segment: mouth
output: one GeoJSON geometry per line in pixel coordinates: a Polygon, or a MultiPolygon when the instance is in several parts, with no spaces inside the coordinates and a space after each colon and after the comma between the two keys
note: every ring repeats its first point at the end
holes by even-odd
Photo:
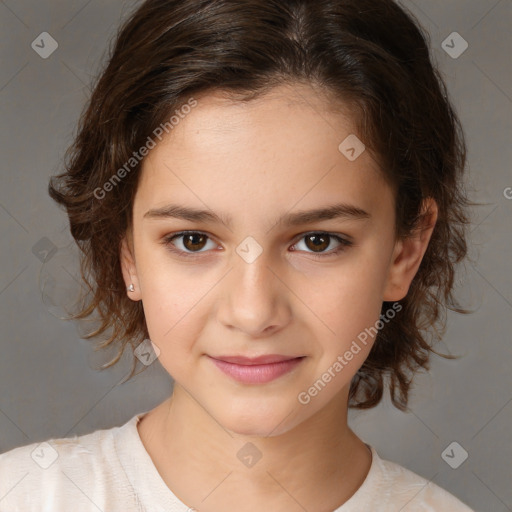
{"type": "Polygon", "coordinates": [[[219,357],[208,356],[211,361],[224,373],[239,382],[250,384],[261,384],[269,382],[281,377],[295,369],[305,358],[305,356],[263,355],[256,357],[234,356],[217,356],[219,357]]]}

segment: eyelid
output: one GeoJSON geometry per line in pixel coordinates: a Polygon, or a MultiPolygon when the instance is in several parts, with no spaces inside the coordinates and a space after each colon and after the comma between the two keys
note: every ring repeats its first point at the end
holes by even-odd
{"type": "MultiPolygon", "coordinates": [[[[317,253],[305,251],[295,251],[298,252],[304,252],[310,255],[315,259],[320,259],[327,258],[330,256],[335,256],[342,251],[354,245],[351,237],[347,235],[330,232],[322,230],[311,230],[300,233],[294,237],[294,241],[292,245],[296,245],[300,241],[307,235],[327,235],[339,242],[340,245],[336,248],[326,252],[321,253],[317,253]]],[[[173,233],[172,233],[162,238],[162,244],[167,247],[170,251],[186,258],[197,258],[203,253],[207,253],[208,251],[187,252],[176,248],[172,242],[176,238],[189,234],[198,234],[206,236],[210,240],[218,244],[218,243],[213,236],[206,232],[198,230],[185,230],[173,233]]]]}
{"type": "Polygon", "coordinates": [[[353,243],[353,238],[347,234],[332,232],[320,229],[316,230],[310,230],[302,232],[298,234],[294,237],[295,243],[307,235],[314,234],[325,234],[337,239],[341,239],[348,244],[353,243]]]}

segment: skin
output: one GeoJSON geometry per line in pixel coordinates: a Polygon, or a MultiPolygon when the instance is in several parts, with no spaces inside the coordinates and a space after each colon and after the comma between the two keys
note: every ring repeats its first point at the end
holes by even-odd
{"type": "Polygon", "coordinates": [[[394,196],[367,150],[351,162],[337,148],[355,129],[349,115],[333,109],[319,92],[304,84],[275,87],[270,94],[246,104],[236,103],[217,92],[198,97],[198,104],[145,158],[133,207],[133,225],[121,245],[121,262],[126,285],[133,283],[136,291],[127,293],[132,300],[142,300],[151,341],[160,350],[159,361],[176,382],[172,396],[146,415],[138,425],[140,437],[167,486],[187,505],[201,511],[243,510],[332,511],[348,500],[362,484],[371,466],[371,452],[346,424],[349,383],[371,350],[373,339],[305,406],[297,401],[299,393],[308,390],[364,330],[378,321],[383,301],[397,301],[405,297],[427,247],[438,214],[434,201],[424,203],[430,212],[421,228],[407,240],[394,239],[394,196]],[[267,384],[242,384],[221,372],[207,356],[265,354],[307,356],[293,371],[267,384]],[[354,205],[371,214],[367,219],[341,218],[288,227],[276,221],[286,213],[318,208],[342,202],[354,205]],[[146,211],[172,203],[232,215],[233,225],[166,218],[143,218],[146,211]],[[320,257],[340,246],[332,237],[318,250],[303,237],[320,230],[353,240],[353,245],[333,256],[320,257]],[[172,253],[162,240],[182,230],[196,230],[209,235],[200,245],[186,244],[184,237],[173,239],[175,249],[197,255],[189,258],[172,253]],[[249,264],[235,250],[250,235],[263,251],[249,264]],[[236,453],[250,441],[263,455],[252,468],[242,464],[236,453]]]}

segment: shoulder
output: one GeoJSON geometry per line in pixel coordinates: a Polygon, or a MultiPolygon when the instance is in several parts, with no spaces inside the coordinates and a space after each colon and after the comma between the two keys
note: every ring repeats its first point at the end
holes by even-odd
{"type": "Polygon", "coordinates": [[[67,438],[53,438],[45,441],[33,443],[15,448],[0,455],[0,471],[2,475],[14,467],[20,472],[31,472],[35,469],[41,473],[41,477],[53,474],[57,471],[65,471],[78,463],[83,464],[86,468],[90,468],[107,463],[113,447],[112,429],[107,429],[96,431],[86,435],[67,438]]]}
{"type": "MultiPolygon", "coordinates": [[[[376,468],[379,474],[380,491],[385,494],[385,502],[395,506],[399,504],[401,512],[475,512],[453,495],[438,485],[396,463],[382,459],[377,454],[376,459],[376,468]]],[[[371,453],[376,454],[374,449],[371,453]]]]}
{"type": "MultiPolygon", "coordinates": [[[[120,427],[110,429],[98,430],[89,434],[67,438],[52,439],[15,448],[0,455],[0,512],[19,510],[27,511],[47,509],[42,505],[51,506],[60,511],[64,507],[82,505],[86,507],[79,510],[96,510],[109,504],[108,500],[109,490],[123,483],[123,472],[118,460],[114,442],[114,434],[120,427]]],[[[109,510],[117,510],[113,503],[109,510]]]]}

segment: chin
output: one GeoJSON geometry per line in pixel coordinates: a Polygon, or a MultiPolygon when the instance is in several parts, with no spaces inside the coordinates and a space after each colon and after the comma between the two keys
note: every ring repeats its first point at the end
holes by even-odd
{"type": "Polygon", "coordinates": [[[292,429],[297,423],[295,416],[290,408],[282,407],[264,410],[260,407],[255,406],[247,410],[239,411],[237,415],[236,407],[231,408],[229,411],[220,411],[217,417],[220,424],[226,429],[235,434],[243,436],[260,437],[274,437],[285,433],[292,429]]]}
{"type": "Polygon", "coordinates": [[[259,422],[248,420],[250,421],[242,421],[235,419],[234,420],[223,424],[225,428],[234,434],[242,436],[263,438],[264,437],[273,437],[284,433],[289,429],[285,428],[284,431],[280,425],[278,431],[275,426],[279,424],[279,420],[272,422],[259,422]]]}

